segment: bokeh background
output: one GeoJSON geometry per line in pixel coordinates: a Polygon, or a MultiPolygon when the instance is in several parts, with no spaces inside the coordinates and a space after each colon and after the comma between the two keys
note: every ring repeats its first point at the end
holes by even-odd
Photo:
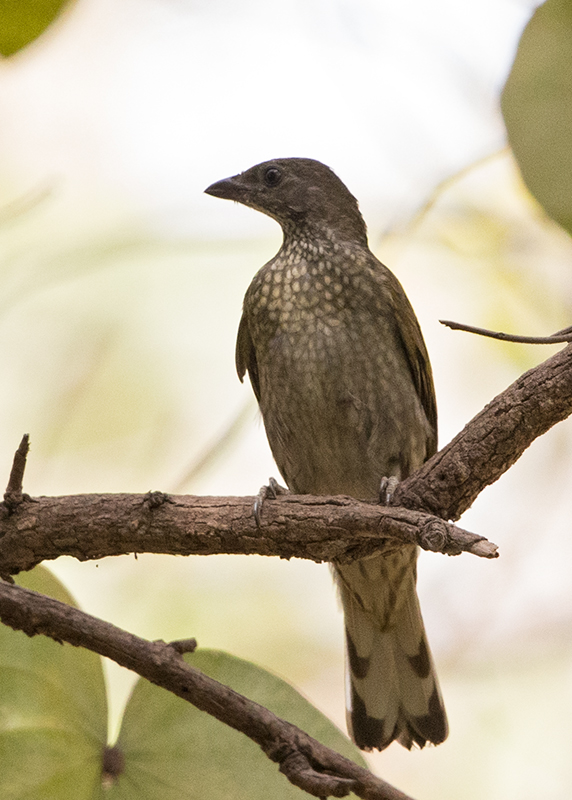
{"type": "MultiPolygon", "coordinates": [[[[441,317],[521,333],[544,335],[570,324],[572,247],[569,236],[548,218],[524,188],[508,146],[498,100],[522,31],[536,4],[528,0],[241,0],[76,0],[39,40],[0,64],[0,474],[8,475],[14,449],[25,431],[32,437],[25,489],[33,495],[156,490],[223,495],[252,494],[276,472],[250,388],[239,384],[234,368],[234,341],[244,292],[255,272],[281,243],[278,225],[258,213],[202,194],[208,184],[269,158],[297,155],[318,158],[331,166],[360,200],[374,251],[401,279],[422,323],[435,372],[442,445],[511,380],[555,351],[489,341],[444,329],[441,317]]],[[[369,759],[374,771],[418,799],[567,800],[572,792],[572,647],[571,517],[572,425],[567,421],[533,444],[513,469],[480,496],[461,524],[499,543],[502,557],[495,562],[421,554],[419,584],[424,612],[450,716],[451,736],[441,747],[409,754],[396,745],[369,759]]],[[[252,557],[179,558],[140,555],[82,564],[63,558],[50,565],[86,610],[148,638],[196,637],[200,645],[222,648],[284,676],[344,728],[342,620],[327,566],[252,557]]],[[[134,676],[112,664],[106,666],[112,701],[112,738],[134,676]]]]}

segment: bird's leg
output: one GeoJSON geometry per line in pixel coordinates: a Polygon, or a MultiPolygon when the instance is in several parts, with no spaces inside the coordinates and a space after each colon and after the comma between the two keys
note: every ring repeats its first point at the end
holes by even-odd
{"type": "Polygon", "coordinates": [[[274,500],[280,495],[284,495],[289,493],[289,490],[278,483],[275,478],[271,477],[270,476],[268,485],[262,486],[258,493],[253,506],[253,511],[257,527],[260,528],[261,524],[262,511],[265,500],[270,499],[274,500]]]}
{"type": "Polygon", "coordinates": [[[381,480],[379,490],[379,500],[380,504],[388,506],[391,505],[393,495],[400,480],[395,476],[383,477],[381,480]]]}

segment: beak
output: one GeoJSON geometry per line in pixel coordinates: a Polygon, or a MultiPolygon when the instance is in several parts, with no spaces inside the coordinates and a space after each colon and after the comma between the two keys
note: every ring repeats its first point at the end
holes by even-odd
{"type": "Polygon", "coordinates": [[[210,185],[205,191],[205,193],[215,197],[232,200],[239,202],[244,202],[246,191],[246,187],[240,182],[241,174],[221,180],[210,185]]]}

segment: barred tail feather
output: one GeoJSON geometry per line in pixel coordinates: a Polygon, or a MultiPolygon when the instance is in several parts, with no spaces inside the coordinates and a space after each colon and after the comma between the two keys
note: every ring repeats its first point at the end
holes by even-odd
{"type": "Polygon", "coordinates": [[[425,633],[416,591],[416,548],[401,548],[389,555],[371,557],[335,568],[345,615],[347,663],[346,667],[348,728],[354,741],[362,749],[384,749],[395,739],[408,748],[444,742],[448,732],[446,715],[425,633]]]}

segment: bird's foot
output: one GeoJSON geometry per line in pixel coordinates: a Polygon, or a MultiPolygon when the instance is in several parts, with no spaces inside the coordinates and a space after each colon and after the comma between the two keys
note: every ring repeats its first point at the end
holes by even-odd
{"type": "Polygon", "coordinates": [[[275,500],[280,495],[289,494],[289,490],[285,487],[281,486],[273,477],[270,477],[268,485],[262,486],[258,493],[253,506],[253,511],[257,527],[260,528],[261,524],[262,511],[264,502],[269,499],[275,500]]]}
{"type": "Polygon", "coordinates": [[[379,500],[380,504],[388,506],[391,505],[393,495],[399,483],[398,477],[392,476],[390,477],[383,477],[380,484],[379,491],[379,500]]]}

